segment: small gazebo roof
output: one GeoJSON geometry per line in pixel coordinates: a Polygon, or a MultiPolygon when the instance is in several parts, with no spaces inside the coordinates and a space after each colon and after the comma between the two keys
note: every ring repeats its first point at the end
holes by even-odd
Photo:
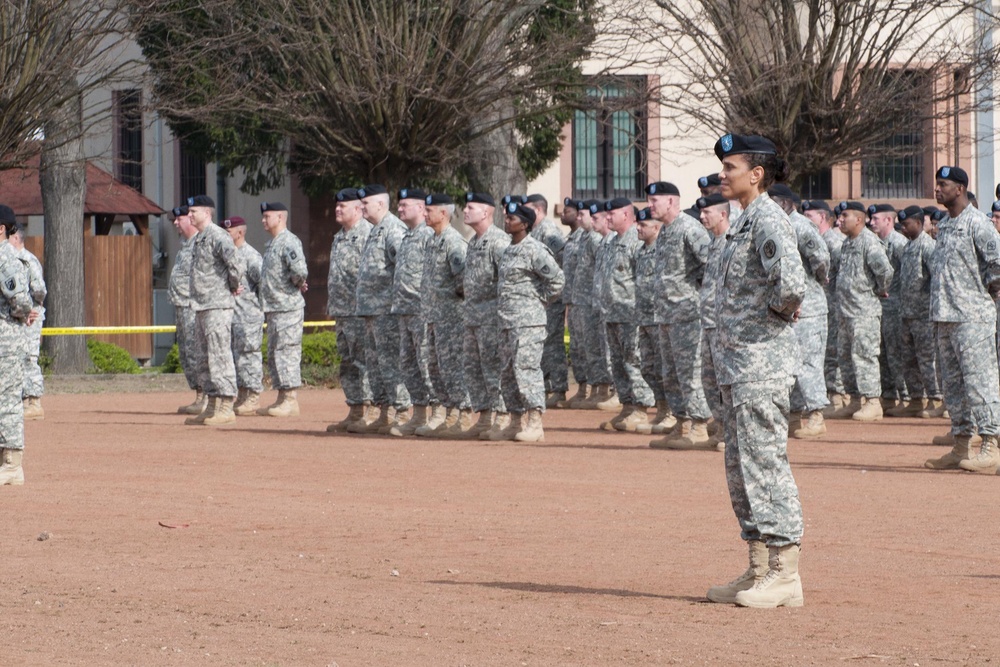
{"type": "MultiPolygon", "coordinates": [[[[132,188],[116,180],[112,175],[88,161],[86,165],[86,191],[83,214],[88,215],[123,215],[128,216],[159,215],[165,212],[154,202],[132,188]]],[[[8,205],[18,216],[44,215],[38,171],[39,159],[36,155],[22,168],[0,171],[0,203],[8,205]]]]}

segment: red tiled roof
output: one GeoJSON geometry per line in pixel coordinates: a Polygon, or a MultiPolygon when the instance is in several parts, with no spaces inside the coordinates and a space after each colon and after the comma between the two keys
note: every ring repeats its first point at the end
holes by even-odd
{"type": "MultiPolygon", "coordinates": [[[[88,162],[86,166],[87,187],[83,214],[94,215],[160,215],[165,211],[142,194],[114,179],[111,174],[88,162]]],[[[0,171],[0,202],[12,208],[16,215],[44,215],[40,189],[38,171],[39,157],[30,159],[24,168],[0,171]]]]}

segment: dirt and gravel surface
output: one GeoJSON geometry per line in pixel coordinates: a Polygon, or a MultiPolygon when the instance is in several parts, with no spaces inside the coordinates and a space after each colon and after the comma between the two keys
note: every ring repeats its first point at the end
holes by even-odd
{"type": "Polygon", "coordinates": [[[888,420],[874,425],[834,422],[826,440],[791,443],[790,454],[805,508],[806,532],[801,566],[807,606],[799,609],[751,610],[706,603],[707,586],[729,580],[745,568],[745,549],[728,501],[721,453],[651,451],[647,437],[597,432],[602,412],[551,411],[545,415],[546,442],[530,445],[327,435],[323,428],[346,413],[339,390],[301,391],[302,417],[285,420],[253,417],[224,428],[187,427],[174,409],[192,398],[186,391],[144,393],[132,385],[116,393],[46,395],[46,420],[27,424],[26,486],[0,488],[3,517],[0,586],[0,665],[434,665],[984,665],[1000,663],[1000,569],[997,518],[1000,477],[926,471],[921,462],[944,451],[924,444],[946,428],[944,421],[888,420]]]}

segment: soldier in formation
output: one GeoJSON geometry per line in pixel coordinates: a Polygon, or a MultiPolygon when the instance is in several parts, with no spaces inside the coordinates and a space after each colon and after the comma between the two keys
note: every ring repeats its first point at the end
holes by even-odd
{"type": "Polygon", "coordinates": [[[232,216],[220,221],[220,225],[228,232],[245,266],[239,294],[235,298],[232,322],[232,350],[236,375],[237,397],[232,410],[238,416],[253,415],[259,407],[259,398],[263,388],[263,370],[261,349],[263,338],[264,315],[261,306],[260,294],[262,255],[246,241],[246,221],[241,216],[232,216]]]}
{"type": "Polygon", "coordinates": [[[10,245],[17,251],[18,258],[25,264],[28,271],[28,287],[33,306],[32,310],[37,313],[33,323],[26,329],[27,338],[24,365],[24,383],[22,401],[24,405],[24,420],[40,420],[44,418],[44,411],[41,404],[41,397],[44,392],[44,382],[39,360],[41,341],[41,331],[45,316],[44,301],[47,295],[47,289],[44,279],[43,268],[38,258],[24,246],[24,230],[19,226],[9,238],[10,245]]]}
{"type": "Polygon", "coordinates": [[[199,358],[200,348],[197,344],[195,313],[191,298],[191,265],[193,245],[192,239],[199,232],[191,220],[187,205],[172,208],[173,224],[181,238],[181,246],[175,257],[168,284],[168,296],[175,309],[176,340],[179,360],[189,387],[195,391],[195,398],[192,403],[178,408],[178,413],[183,414],[198,415],[205,409],[207,398],[199,381],[198,373],[201,363],[199,358]]]}

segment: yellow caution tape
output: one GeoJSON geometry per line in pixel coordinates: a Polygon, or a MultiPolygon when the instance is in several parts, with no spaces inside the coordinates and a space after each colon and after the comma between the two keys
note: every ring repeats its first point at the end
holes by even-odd
{"type": "MultiPolygon", "coordinates": [[[[43,336],[86,335],[113,335],[136,334],[173,333],[177,330],[172,324],[163,326],[129,326],[125,327],[103,326],[79,327],[44,327],[41,332],[43,336]]],[[[336,321],[319,321],[315,322],[305,322],[303,327],[328,327],[336,325],[336,321]]]]}

